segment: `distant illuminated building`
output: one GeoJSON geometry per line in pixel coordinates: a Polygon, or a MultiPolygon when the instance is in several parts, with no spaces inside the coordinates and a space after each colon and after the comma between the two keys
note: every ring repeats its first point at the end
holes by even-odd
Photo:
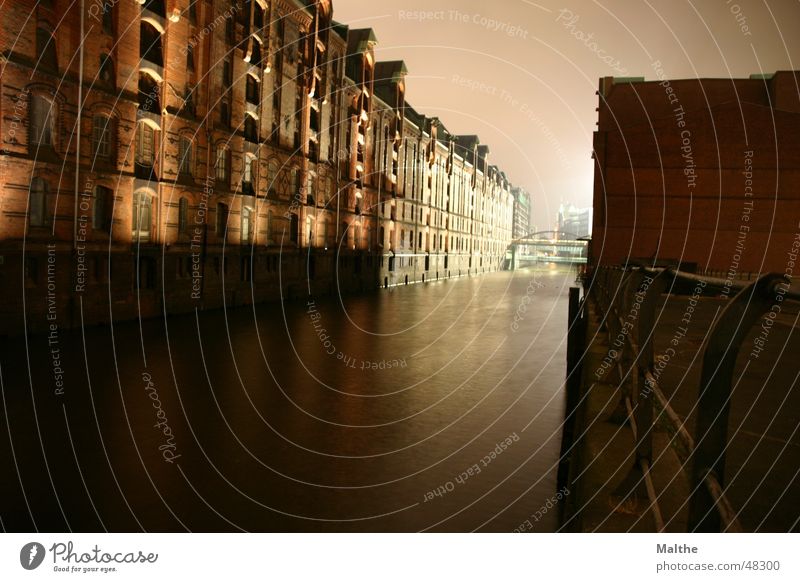
{"type": "Polygon", "coordinates": [[[565,233],[574,234],[576,238],[587,237],[591,234],[592,216],[592,208],[579,208],[569,203],[560,205],[558,213],[558,231],[565,233]]]}
{"type": "Polygon", "coordinates": [[[529,193],[521,187],[515,187],[511,190],[514,200],[512,237],[515,239],[521,238],[530,233],[531,198],[529,193]]]}

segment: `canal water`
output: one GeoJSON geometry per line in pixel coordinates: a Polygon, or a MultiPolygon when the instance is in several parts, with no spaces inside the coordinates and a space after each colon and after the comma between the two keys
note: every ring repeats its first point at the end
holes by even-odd
{"type": "Polygon", "coordinates": [[[512,531],[517,528],[552,532],[556,527],[556,474],[563,416],[568,287],[574,283],[574,272],[542,268],[394,288],[376,293],[216,311],[60,333],[54,343],[41,335],[6,343],[1,350],[3,425],[0,429],[0,518],[4,530],[83,531],[512,531]]]}

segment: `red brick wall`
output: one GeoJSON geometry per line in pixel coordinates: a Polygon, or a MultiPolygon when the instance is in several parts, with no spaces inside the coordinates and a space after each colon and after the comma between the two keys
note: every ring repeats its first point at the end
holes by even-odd
{"type": "Polygon", "coordinates": [[[614,85],[601,100],[599,129],[595,136],[595,205],[592,252],[594,263],[617,264],[633,259],[677,260],[697,264],[700,270],[751,272],[786,271],[787,254],[800,227],[800,109],[785,111],[770,106],[770,94],[781,95],[780,101],[791,109],[795,75],[779,74],[768,84],[761,80],[670,81],[676,101],[670,103],[664,84],[656,82],[614,85]],[[747,170],[751,171],[752,191],[746,190],[746,152],[752,152],[747,170]],[[675,117],[675,107],[683,106],[683,117],[675,117]]]}

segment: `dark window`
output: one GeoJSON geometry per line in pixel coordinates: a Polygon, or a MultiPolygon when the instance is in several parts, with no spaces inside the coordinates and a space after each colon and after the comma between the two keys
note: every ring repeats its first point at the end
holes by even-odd
{"type": "Polygon", "coordinates": [[[166,17],[165,6],[164,0],[145,0],[142,7],[154,13],[163,17],[166,17]]]}
{"type": "Polygon", "coordinates": [[[187,84],[184,89],[184,110],[189,114],[193,116],[196,114],[195,91],[195,88],[187,84]]]}
{"type": "Polygon", "coordinates": [[[150,290],[155,289],[157,272],[156,271],[156,260],[152,257],[139,257],[136,262],[137,268],[135,284],[140,289],[146,289],[150,290]]]}
{"type": "Polygon", "coordinates": [[[189,9],[189,19],[191,23],[195,24],[197,21],[197,6],[198,0],[190,0],[189,9]]]}
{"type": "Polygon", "coordinates": [[[252,53],[250,57],[249,64],[251,65],[261,67],[262,56],[261,45],[259,41],[254,38],[251,38],[252,46],[252,53]]]}
{"type": "Polygon", "coordinates": [[[230,109],[229,105],[227,101],[222,101],[220,105],[220,123],[224,126],[230,126],[230,109]]]}
{"type": "Polygon", "coordinates": [[[162,46],[161,35],[157,29],[153,25],[145,21],[140,24],[140,58],[159,66],[163,66],[162,46]]]}
{"type": "Polygon", "coordinates": [[[264,11],[262,7],[257,3],[256,3],[254,7],[254,24],[255,32],[258,32],[264,25],[264,11]]]}
{"type": "Polygon", "coordinates": [[[58,65],[55,40],[50,32],[44,28],[39,27],[36,34],[37,48],[37,53],[39,56],[39,66],[50,71],[58,71],[58,65]]]}
{"type": "Polygon", "coordinates": [[[29,196],[29,201],[28,218],[30,226],[44,226],[46,223],[47,197],[48,193],[48,185],[42,178],[34,178],[31,182],[29,196]]]}
{"type": "Polygon", "coordinates": [[[194,50],[192,45],[188,45],[186,55],[186,65],[188,71],[195,71],[194,54],[194,50]]]}
{"type": "Polygon", "coordinates": [[[299,220],[297,214],[291,214],[290,225],[290,241],[295,244],[297,244],[299,239],[299,220]]]}
{"type": "Polygon", "coordinates": [[[223,62],[222,77],[223,87],[226,89],[230,87],[232,83],[232,65],[229,59],[223,62]]]}
{"type": "Polygon", "coordinates": [[[217,236],[221,238],[225,237],[227,227],[229,211],[227,205],[223,203],[217,203],[216,222],[216,232],[217,236]]]}
{"type": "Polygon", "coordinates": [[[235,44],[235,20],[230,16],[226,18],[226,39],[228,43],[232,45],[235,44]]]}
{"type": "Polygon", "coordinates": [[[105,34],[113,35],[113,6],[110,2],[106,2],[103,7],[102,27],[105,34]]]}
{"type": "Polygon", "coordinates": [[[250,104],[258,105],[260,100],[259,91],[259,84],[253,76],[248,74],[246,77],[246,99],[250,104]]]}
{"type": "Polygon", "coordinates": [[[250,142],[255,143],[258,141],[258,135],[257,124],[256,119],[249,115],[246,115],[245,118],[244,131],[245,139],[250,142]]]}
{"type": "Polygon", "coordinates": [[[92,223],[93,229],[109,233],[111,224],[111,218],[113,215],[113,206],[114,202],[112,189],[101,186],[96,186],[94,192],[92,223]]]}
{"type": "Polygon", "coordinates": [[[103,53],[100,57],[100,63],[98,75],[98,79],[102,83],[113,87],[115,81],[114,66],[113,61],[108,53],[103,53]]]}
{"type": "Polygon", "coordinates": [[[178,230],[179,234],[187,234],[188,218],[188,201],[185,197],[181,197],[179,201],[178,220],[178,230]]]}

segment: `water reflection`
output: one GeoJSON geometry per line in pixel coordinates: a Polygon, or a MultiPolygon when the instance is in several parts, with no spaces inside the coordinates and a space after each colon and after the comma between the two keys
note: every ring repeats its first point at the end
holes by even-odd
{"type": "MultiPolygon", "coordinates": [[[[375,294],[212,312],[89,330],[64,335],[65,395],[54,395],[45,337],[30,337],[28,357],[22,341],[3,349],[4,408],[14,445],[3,445],[3,467],[12,478],[2,483],[3,519],[6,529],[97,530],[406,531],[512,531],[553,496],[562,417],[567,293],[573,273],[521,271],[393,289],[375,294]],[[172,462],[164,460],[164,419],[173,435],[172,462]]],[[[537,531],[553,530],[555,511],[534,524],[537,531]]]]}

